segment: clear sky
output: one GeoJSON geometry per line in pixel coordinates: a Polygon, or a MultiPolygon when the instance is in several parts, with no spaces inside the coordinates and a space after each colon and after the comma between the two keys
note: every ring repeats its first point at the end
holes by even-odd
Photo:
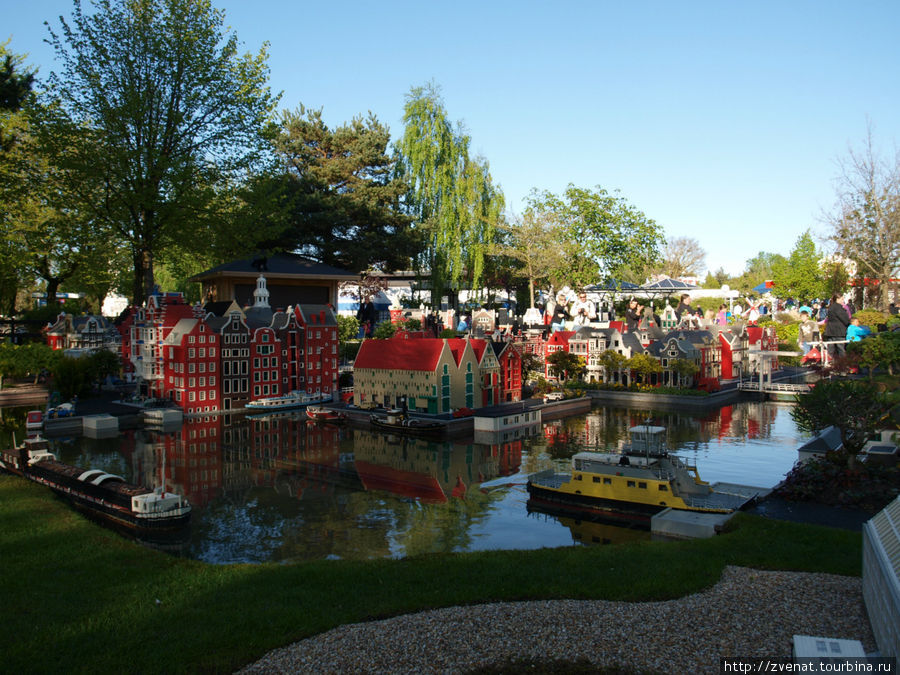
{"type": "MultiPolygon", "coordinates": [[[[466,124],[474,151],[487,159],[512,211],[519,213],[531,188],[559,193],[569,184],[614,190],[663,227],[667,236],[695,237],[707,253],[707,267],[740,274],[747,260],[762,250],[787,255],[806,228],[819,237],[828,233],[821,214],[834,205],[837,159],[862,142],[870,124],[877,148],[892,157],[900,134],[900,3],[895,0],[842,2],[793,0],[740,2],[460,0],[450,3],[399,1],[213,0],[249,52],[269,41],[272,89],[283,92],[282,108],[319,107],[332,127],[372,110],[397,139],[402,133],[402,108],[409,89],[432,80],[440,86],[449,116],[466,124]]],[[[43,22],[71,15],[72,0],[5,0],[0,36],[44,76],[55,67],[43,22]]]]}

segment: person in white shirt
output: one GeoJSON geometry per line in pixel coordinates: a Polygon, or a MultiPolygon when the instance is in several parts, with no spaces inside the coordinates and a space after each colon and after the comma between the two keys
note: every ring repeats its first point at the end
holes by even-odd
{"type": "Polygon", "coordinates": [[[577,299],[573,304],[570,310],[575,325],[584,325],[592,321],[596,321],[597,317],[595,304],[592,301],[588,300],[585,292],[581,291],[578,295],[577,299]]]}

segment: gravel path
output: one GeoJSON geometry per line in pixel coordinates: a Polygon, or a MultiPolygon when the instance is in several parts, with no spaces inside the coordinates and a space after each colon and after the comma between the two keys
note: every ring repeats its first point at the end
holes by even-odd
{"type": "Polygon", "coordinates": [[[517,660],[585,659],[599,666],[616,666],[637,671],[719,673],[719,657],[790,657],[793,634],[861,640],[867,653],[877,649],[862,600],[862,579],[837,575],[757,570],[728,566],[718,584],[703,592],[671,601],[640,603],[574,600],[513,602],[441,609],[388,619],[344,626],[271,652],[240,673],[370,673],[375,674],[464,673],[474,668],[517,660]]]}

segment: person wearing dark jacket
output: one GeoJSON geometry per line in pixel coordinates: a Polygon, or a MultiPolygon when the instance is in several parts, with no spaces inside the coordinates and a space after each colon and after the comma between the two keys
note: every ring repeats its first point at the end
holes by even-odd
{"type": "Polygon", "coordinates": [[[846,339],[847,332],[847,328],[850,323],[850,317],[847,311],[842,304],[843,298],[837,295],[833,295],[827,309],[825,325],[823,336],[826,342],[833,343],[828,345],[829,357],[834,358],[845,355],[845,348],[843,343],[839,343],[835,344],[834,341],[842,341],[846,339]]]}
{"type": "Polygon", "coordinates": [[[370,296],[366,296],[364,302],[359,308],[356,317],[363,329],[364,337],[371,337],[377,318],[377,313],[370,296]]]}

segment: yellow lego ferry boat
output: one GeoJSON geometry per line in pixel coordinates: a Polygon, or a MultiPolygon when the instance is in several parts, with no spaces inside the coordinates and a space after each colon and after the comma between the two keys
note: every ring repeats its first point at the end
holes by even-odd
{"type": "Polygon", "coordinates": [[[562,474],[550,470],[530,475],[527,485],[529,509],[578,517],[595,516],[639,523],[648,522],[653,515],[667,508],[712,513],[729,513],[745,506],[758,496],[757,489],[731,485],[720,490],[701,479],[696,468],[666,450],[665,427],[644,424],[630,428],[630,443],[617,452],[579,452],[572,457],[572,474],[562,474]]]}

